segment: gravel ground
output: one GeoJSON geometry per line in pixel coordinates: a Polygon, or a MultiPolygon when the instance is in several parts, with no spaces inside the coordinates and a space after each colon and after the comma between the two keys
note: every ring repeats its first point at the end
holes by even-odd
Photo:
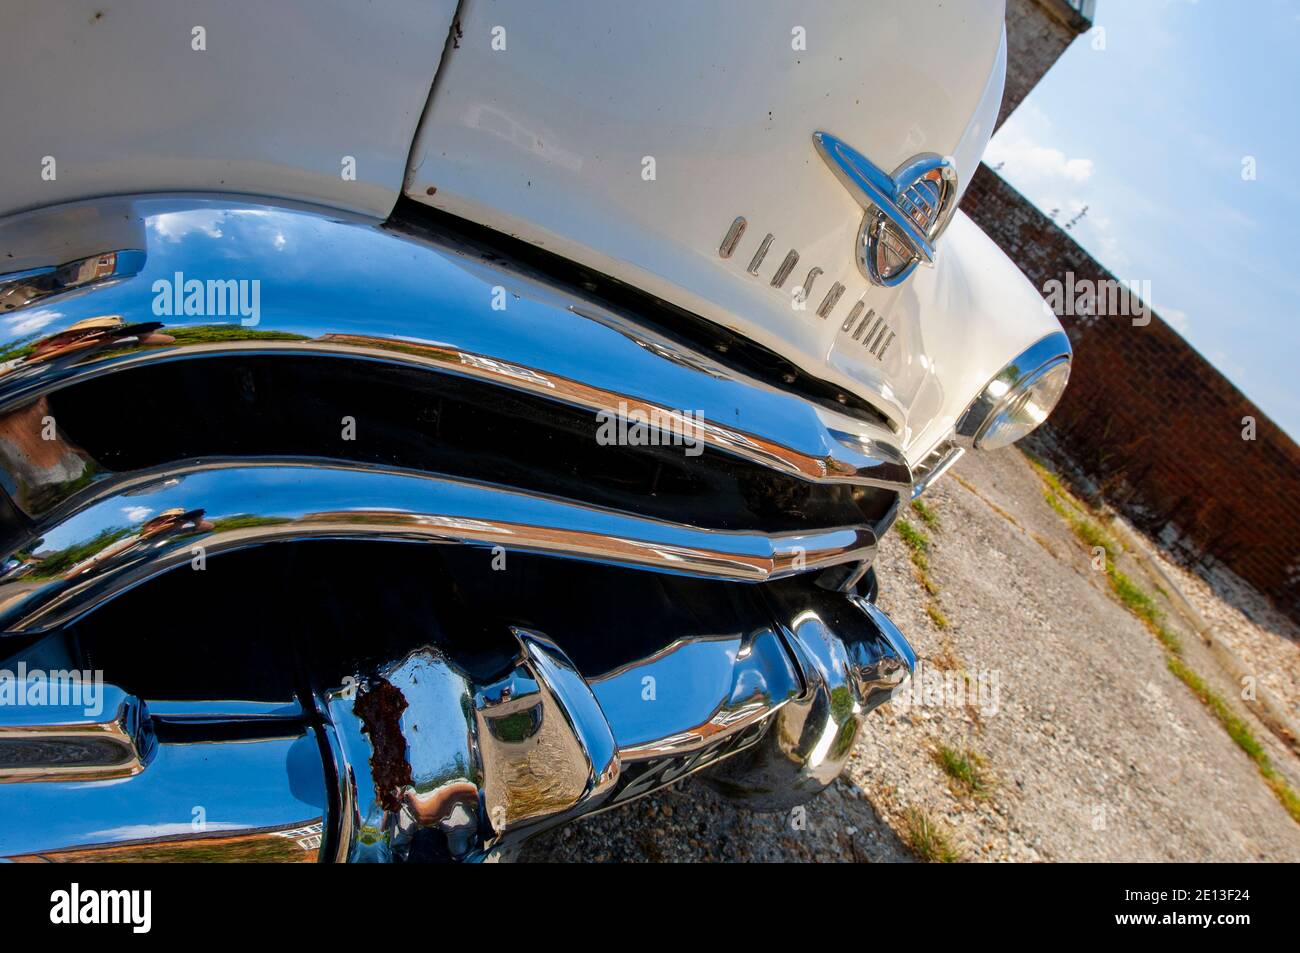
{"type": "MultiPolygon", "coordinates": [[[[695,780],[541,836],[526,847],[522,859],[537,861],[910,861],[915,817],[925,816],[962,860],[1157,861],[1300,860],[1300,826],[1283,809],[1252,763],[1199,701],[1166,667],[1166,654],[1152,634],[1112,597],[1104,574],[1090,567],[1090,554],[1043,499],[1043,483],[1015,450],[967,458],[925,497],[940,523],[931,529],[908,517],[930,536],[929,573],[938,593],[926,592],[896,532],[882,541],[879,559],[880,604],[909,636],[928,671],[986,691],[897,699],[872,714],[842,780],[807,805],[802,824],[790,816],[751,813],[732,804],[695,780]],[[936,762],[940,747],[980,756],[984,790],[959,789],[936,762]]],[[[1189,584],[1188,598],[1262,668],[1298,665],[1295,632],[1253,603],[1242,611],[1222,603],[1209,587],[1189,584]]],[[[1166,623],[1183,637],[1187,662],[1227,698],[1236,688],[1167,604],[1166,623]]],[[[1295,788],[1300,788],[1300,762],[1264,728],[1246,716],[1272,761],[1295,788]]],[[[1284,693],[1297,682],[1293,668],[1271,680],[1284,693]]],[[[1121,568],[1143,582],[1142,570],[1121,560],[1121,568]]]]}

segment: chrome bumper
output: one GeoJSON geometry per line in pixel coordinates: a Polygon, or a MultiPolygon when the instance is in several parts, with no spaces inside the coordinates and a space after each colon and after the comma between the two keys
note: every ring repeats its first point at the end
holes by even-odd
{"type": "Polygon", "coordinates": [[[759,809],[778,810],[808,800],[839,776],[866,714],[904,684],[916,661],[906,641],[876,607],[859,598],[824,592],[806,601],[794,587],[773,597],[774,612],[805,604],[788,622],[740,635],[682,638],[654,655],[595,677],[584,676],[556,643],[540,633],[516,629],[518,657],[498,678],[479,680],[437,646],[424,646],[313,698],[307,707],[215,712],[200,704],[150,704],[108,685],[101,714],[92,718],[67,706],[30,711],[0,707],[0,857],[12,860],[235,859],[398,861],[411,859],[431,837],[440,855],[457,861],[505,858],[529,836],[583,814],[614,807],[708,767],[712,786],[759,809]],[[204,816],[188,828],[175,817],[177,796],[198,802],[204,816]]]}
{"type": "Polygon", "coordinates": [[[508,853],[530,835],[583,814],[616,806],[710,767],[710,784],[757,809],[782,810],[816,795],[840,775],[864,717],[905,683],[916,663],[911,648],[886,616],[865,600],[835,595],[830,611],[802,610],[787,624],[734,637],[682,639],[656,655],[590,680],[581,675],[556,644],[539,633],[515,630],[521,649],[514,668],[500,680],[480,685],[435,648],[422,648],[363,681],[362,688],[330,693],[321,702],[344,789],[336,859],[358,861],[406,860],[421,831],[438,832],[453,859],[481,860],[508,853]],[[665,698],[647,697],[647,687],[663,685],[665,698]]]}

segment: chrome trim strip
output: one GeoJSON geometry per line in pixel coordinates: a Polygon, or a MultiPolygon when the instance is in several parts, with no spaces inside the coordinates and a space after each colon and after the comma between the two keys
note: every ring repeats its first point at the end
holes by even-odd
{"type": "Polygon", "coordinates": [[[747,224],[746,219],[742,216],[738,216],[729,228],[719,248],[719,256],[724,259],[731,257],[737,244],[744,232],[747,224]]]}
{"type": "Polygon", "coordinates": [[[964,447],[945,442],[928,455],[916,471],[918,478],[911,491],[911,499],[917,499],[935,482],[945,474],[965,453],[964,447]]]}
{"type": "MultiPolygon", "coordinates": [[[[60,703],[60,689],[70,687],[58,682],[40,684],[42,702],[0,704],[0,783],[54,781],[87,781],[128,778],[143,771],[154,747],[149,717],[142,702],[113,685],[85,685],[87,692],[99,691],[96,713],[89,713],[86,706],[60,703]],[[47,700],[45,692],[53,692],[55,697],[47,700]]],[[[27,680],[15,680],[10,686],[15,698],[27,699],[27,680]]]]}
{"type": "Polygon", "coordinates": [[[76,499],[37,528],[41,547],[30,557],[36,568],[16,567],[0,580],[0,627],[9,632],[40,632],[75,619],[139,583],[194,559],[196,546],[206,555],[277,541],[313,538],[363,538],[469,543],[708,578],[761,582],[844,562],[872,560],[877,540],[868,526],[779,534],[718,531],[649,519],[485,484],[449,480],[416,473],[321,462],[228,460],[185,464],[96,485],[88,499],[76,499]],[[58,567],[47,579],[41,576],[43,563],[58,567]]]}
{"type": "Polygon", "coordinates": [[[173,723],[217,722],[228,723],[249,723],[256,722],[269,724],[279,721],[301,721],[304,716],[303,708],[296,700],[286,701],[251,701],[235,699],[207,699],[202,701],[165,699],[149,699],[148,710],[151,717],[173,723]]]}
{"type": "Polygon", "coordinates": [[[327,335],[328,340],[293,342],[270,341],[205,344],[122,355],[43,382],[38,390],[27,388],[16,392],[0,406],[0,418],[26,407],[34,396],[99,376],[180,358],[225,357],[245,354],[314,357],[346,357],[376,359],[489,382],[615,417],[642,422],[648,427],[660,427],[686,445],[701,443],[736,457],[815,483],[842,483],[896,488],[912,478],[900,450],[870,437],[859,443],[858,453],[850,455],[839,441],[825,445],[821,455],[814,456],[751,433],[693,417],[689,413],[618,393],[605,391],[486,355],[454,350],[437,345],[412,345],[348,335],[327,335]]]}
{"type": "Polygon", "coordinates": [[[774,235],[771,233],[767,233],[755,253],[747,267],[748,273],[756,276],[760,267],[768,252],[774,240],[774,235]]]}
{"type": "MultiPolygon", "coordinates": [[[[74,383],[163,361],[249,354],[362,357],[482,380],[598,413],[648,418],[724,453],[810,481],[874,486],[903,491],[913,482],[905,458],[888,431],[751,380],[620,315],[454,247],[405,237],[365,225],[332,221],[307,212],[179,197],[130,199],[132,234],[146,234],[149,260],[135,277],[91,287],[67,298],[33,324],[24,308],[0,316],[0,412],[17,413],[45,394],[74,383]],[[260,314],[243,321],[222,303],[221,315],[173,314],[189,310],[188,288],[194,283],[201,311],[214,293],[204,282],[258,281],[260,314]],[[830,426],[859,434],[857,454],[829,436],[830,426]]],[[[21,221],[0,222],[0,243],[21,242],[21,221]]],[[[70,215],[94,202],[49,211],[51,216],[70,215]]]]}

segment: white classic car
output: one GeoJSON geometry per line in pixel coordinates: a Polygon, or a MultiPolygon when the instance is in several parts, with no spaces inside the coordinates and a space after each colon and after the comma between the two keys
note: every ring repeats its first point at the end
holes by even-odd
{"type": "Polygon", "coordinates": [[[1047,417],[1069,377],[1071,346],[1039,293],[957,206],[993,130],[1006,69],[1002,1],[912,0],[660,4],[465,0],[206,4],[157,1],[132,5],[12,4],[0,42],[6,128],[0,171],[0,533],[4,533],[0,658],[14,702],[0,711],[0,854],[11,859],[485,860],[506,858],[532,833],[651,791],[692,772],[759,809],[788,809],[836,779],[868,713],[909,678],[914,652],[875,602],[875,546],[898,512],[965,453],[1009,445],[1047,417]],[[202,790],[206,822],[175,815],[175,790],[202,790]]]}

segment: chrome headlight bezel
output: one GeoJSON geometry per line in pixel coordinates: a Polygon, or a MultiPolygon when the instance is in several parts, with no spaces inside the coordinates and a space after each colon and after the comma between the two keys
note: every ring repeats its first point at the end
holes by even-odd
{"type": "Polygon", "coordinates": [[[1068,383],[1073,354],[1068,338],[1063,331],[1057,331],[1041,339],[1010,362],[988,383],[958,421],[956,432],[958,438],[977,449],[997,449],[1014,443],[1030,433],[1051,413],[1068,383]],[[1020,412],[1035,394],[1042,394],[1045,382],[1055,386],[1062,372],[1065,376],[1050,404],[1040,418],[1010,440],[988,441],[991,429],[1010,415],[1020,412]]]}

